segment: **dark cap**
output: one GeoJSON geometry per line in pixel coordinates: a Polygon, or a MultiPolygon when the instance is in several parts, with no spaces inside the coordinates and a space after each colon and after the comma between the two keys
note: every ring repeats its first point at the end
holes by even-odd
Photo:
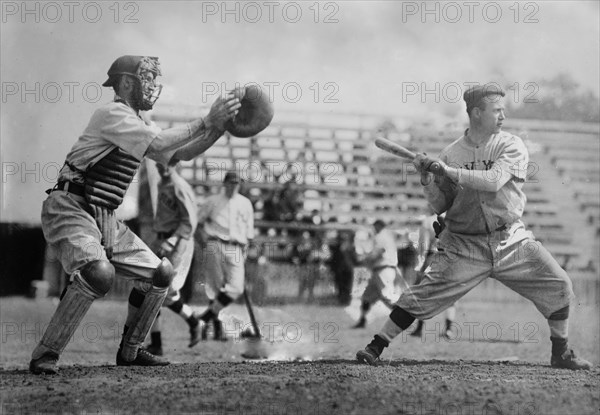
{"type": "Polygon", "coordinates": [[[466,103],[467,107],[467,114],[471,112],[472,108],[478,106],[483,98],[487,96],[499,95],[503,97],[505,96],[505,92],[496,84],[489,83],[484,85],[478,85],[470,88],[465,91],[463,95],[463,98],[466,103]]]}
{"type": "Polygon", "coordinates": [[[238,173],[235,171],[228,171],[225,175],[223,182],[224,183],[239,183],[242,181],[241,180],[238,173]]]}
{"type": "Polygon", "coordinates": [[[129,55],[124,55],[115,60],[109,69],[107,73],[109,77],[102,85],[106,87],[110,87],[115,85],[117,80],[117,75],[121,75],[125,74],[137,76],[140,65],[142,61],[147,62],[152,62],[153,72],[156,71],[157,76],[161,75],[158,63],[158,58],[152,57],[129,55]]]}
{"type": "Polygon", "coordinates": [[[378,219],[373,224],[374,227],[379,227],[383,228],[386,227],[386,223],[382,220],[378,219]]]}

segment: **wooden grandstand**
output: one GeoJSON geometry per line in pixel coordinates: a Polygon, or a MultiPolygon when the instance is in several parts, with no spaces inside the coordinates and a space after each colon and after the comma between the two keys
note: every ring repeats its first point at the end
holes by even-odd
{"type": "MultiPolygon", "coordinates": [[[[251,140],[227,136],[221,139],[203,155],[184,165],[183,175],[196,187],[200,199],[216,191],[226,170],[236,168],[245,180],[246,192],[253,201],[259,201],[275,189],[283,186],[281,179],[290,178],[292,172],[297,173],[296,186],[301,190],[303,201],[302,213],[308,215],[316,209],[324,220],[323,229],[353,229],[373,223],[377,219],[385,219],[396,229],[403,229],[414,234],[427,207],[418,178],[411,164],[390,156],[375,147],[373,141],[377,128],[377,120],[356,123],[357,116],[348,116],[344,122],[317,123],[276,118],[271,126],[251,140]]],[[[530,157],[534,167],[525,188],[528,200],[523,220],[565,268],[582,267],[590,262],[598,269],[598,241],[600,237],[600,141],[598,124],[589,125],[511,121],[507,128],[523,138],[530,149],[530,157]]],[[[442,131],[426,127],[414,127],[391,133],[391,138],[410,148],[435,154],[462,133],[462,125],[442,131]]],[[[275,223],[262,220],[262,212],[257,208],[256,224],[265,242],[268,229],[311,229],[311,225],[300,223],[275,223]]],[[[193,118],[172,111],[153,114],[153,118],[163,129],[193,118]]]]}

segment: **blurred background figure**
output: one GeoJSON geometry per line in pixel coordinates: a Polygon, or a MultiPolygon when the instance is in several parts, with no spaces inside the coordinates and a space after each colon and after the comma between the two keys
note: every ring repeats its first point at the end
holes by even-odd
{"type": "Polygon", "coordinates": [[[373,304],[380,300],[390,309],[400,295],[400,291],[396,283],[398,259],[397,250],[394,236],[391,231],[386,228],[386,224],[381,220],[376,220],[373,225],[374,233],[373,249],[368,253],[359,258],[359,264],[363,265],[371,269],[371,276],[362,296],[361,311],[360,319],[353,328],[362,328],[366,327],[367,319],[367,315],[373,304]]]}
{"type": "MultiPolygon", "coordinates": [[[[190,348],[199,342],[198,330],[199,322],[190,306],[183,302],[180,292],[185,282],[191,267],[194,251],[194,235],[197,223],[197,212],[195,194],[194,190],[180,175],[178,171],[178,163],[177,159],[172,159],[166,166],[157,162],[157,168],[161,179],[158,185],[157,207],[154,222],[154,228],[157,238],[154,243],[153,250],[159,258],[167,257],[173,265],[176,274],[170,286],[163,305],[182,317],[188,323],[190,334],[190,348]]],[[[150,343],[146,348],[151,354],[163,356],[160,312],[152,327],[150,334],[150,343]]]]}
{"type": "Polygon", "coordinates": [[[337,298],[340,305],[349,305],[351,302],[351,296],[354,278],[354,268],[358,261],[354,244],[354,232],[349,230],[340,230],[337,235],[330,245],[330,249],[331,255],[328,263],[334,278],[334,283],[336,288],[337,298]]]}
{"type": "MultiPolygon", "coordinates": [[[[427,208],[428,208],[427,215],[423,218],[419,230],[418,248],[417,246],[418,258],[415,270],[415,274],[414,285],[420,284],[424,274],[431,261],[432,255],[437,248],[437,240],[438,236],[445,227],[443,216],[438,216],[428,203],[427,208]]],[[[452,325],[455,321],[456,313],[456,305],[454,304],[445,311],[445,326],[442,335],[447,338],[453,338],[452,325]]],[[[410,335],[417,337],[421,337],[425,322],[422,320],[417,320],[417,324],[415,329],[410,335]]]]}

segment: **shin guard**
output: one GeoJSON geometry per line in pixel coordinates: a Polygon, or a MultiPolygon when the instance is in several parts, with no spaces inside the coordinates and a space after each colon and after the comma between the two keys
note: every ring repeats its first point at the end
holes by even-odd
{"type": "Polygon", "coordinates": [[[133,361],[137,356],[138,351],[151,328],[162,305],[168,291],[168,287],[159,287],[153,286],[151,290],[145,294],[145,298],[134,319],[133,323],[129,328],[123,340],[121,355],[125,361],[133,361]]]}

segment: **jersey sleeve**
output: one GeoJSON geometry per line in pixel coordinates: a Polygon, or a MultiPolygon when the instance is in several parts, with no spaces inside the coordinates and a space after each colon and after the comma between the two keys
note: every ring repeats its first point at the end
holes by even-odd
{"type": "Polygon", "coordinates": [[[152,141],[157,137],[161,130],[154,122],[146,122],[137,116],[133,110],[124,104],[120,103],[113,103],[113,105],[108,105],[100,109],[94,114],[92,122],[99,126],[102,138],[119,147],[139,160],[143,159],[152,141]]]}
{"type": "Polygon", "coordinates": [[[527,169],[529,160],[528,151],[522,140],[518,136],[511,135],[509,139],[506,142],[499,157],[495,162],[495,167],[514,176],[521,181],[525,181],[527,177],[527,169]]]}

